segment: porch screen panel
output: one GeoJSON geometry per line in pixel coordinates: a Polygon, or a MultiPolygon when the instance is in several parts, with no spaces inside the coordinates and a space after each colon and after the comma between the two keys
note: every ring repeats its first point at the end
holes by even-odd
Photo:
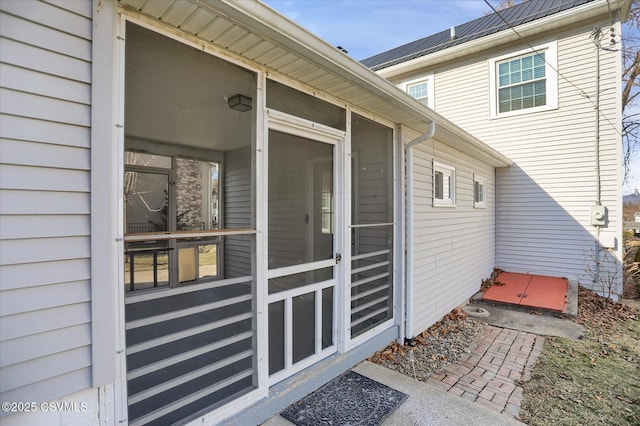
{"type": "Polygon", "coordinates": [[[256,100],[256,73],[127,21],[124,64],[125,216],[126,220],[125,249],[131,270],[124,305],[125,314],[128,420],[130,425],[183,424],[201,414],[222,406],[255,390],[257,385],[255,270],[256,248],[255,209],[255,111],[241,111],[231,108],[226,99],[237,92],[256,100]]]}
{"type": "Polygon", "coordinates": [[[210,410],[255,388],[254,383],[254,366],[255,360],[252,297],[252,281],[249,276],[243,283],[240,279],[178,288],[171,295],[161,291],[155,295],[148,294],[129,298],[125,307],[127,350],[127,379],[129,403],[129,421],[133,424],[170,424],[180,421],[204,409],[210,410]]]}
{"type": "Polygon", "coordinates": [[[266,104],[267,108],[273,109],[341,130],[346,130],[346,124],[345,120],[346,116],[344,108],[331,104],[317,97],[304,93],[285,85],[269,79],[267,79],[267,91],[266,104]]]}
{"type": "Polygon", "coordinates": [[[352,126],[352,201],[351,294],[351,317],[350,334],[352,338],[356,337],[393,317],[393,236],[394,232],[393,201],[393,130],[353,113],[352,126]]]}
{"type": "MultiPolygon", "coordinates": [[[[303,138],[271,130],[269,134],[269,206],[268,210],[269,230],[268,246],[269,258],[268,265],[271,269],[333,258],[333,228],[325,232],[322,226],[324,217],[321,209],[322,187],[320,183],[324,174],[333,177],[333,146],[303,138]]],[[[332,211],[325,214],[332,217],[332,211]]]]}
{"type": "Polygon", "coordinates": [[[309,361],[314,357],[318,360],[327,355],[333,345],[333,311],[334,261],[334,145],[271,129],[269,135],[268,200],[268,264],[270,277],[268,281],[269,317],[269,373],[272,380],[279,380],[305,361],[309,361]],[[283,272],[281,268],[291,269],[283,272]]]}

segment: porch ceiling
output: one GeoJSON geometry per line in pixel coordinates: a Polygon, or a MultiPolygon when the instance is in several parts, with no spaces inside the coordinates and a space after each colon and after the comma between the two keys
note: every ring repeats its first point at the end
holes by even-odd
{"type": "Polygon", "coordinates": [[[511,161],[479,140],[428,108],[364,66],[294,23],[259,1],[205,0],[117,0],[123,5],[192,36],[238,55],[242,59],[261,65],[360,108],[422,133],[426,131],[427,124],[432,121],[437,122],[435,138],[446,144],[497,167],[510,166],[511,161]]]}

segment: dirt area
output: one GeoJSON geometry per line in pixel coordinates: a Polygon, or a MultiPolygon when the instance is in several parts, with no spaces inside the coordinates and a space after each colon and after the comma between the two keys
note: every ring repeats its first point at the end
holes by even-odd
{"type": "Polygon", "coordinates": [[[566,425],[640,425],[640,329],[639,312],[635,309],[599,296],[592,292],[581,288],[579,294],[579,311],[577,321],[586,327],[585,338],[579,341],[555,337],[547,338],[541,355],[533,371],[531,380],[525,383],[520,418],[528,424],[535,425],[561,424],[566,425]]]}
{"type": "Polygon", "coordinates": [[[624,241],[625,253],[623,258],[624,266],[624,278],[623,297],[633,306],[640,309],[640,239],[628,239],[624,241]]]}
{"type": "Polygon", "coordinates": [[[624,298],[620,300],[621,303],[633,309],[638,310],[640,311],[640,298],[628,299],[624,298]]]}
{"type": "Polygon", "coordinates": [[[421,381],[426,381],[432,374],[445,365],[455,362],[461,355],[469,353],[468,347],[477,334],[484,328],[485,324],[465,318],[464,312],[455,310],[415,338],[412,346],[407,344],[401,345],[395,342],[370,357],[370,361],[421,381]]]}

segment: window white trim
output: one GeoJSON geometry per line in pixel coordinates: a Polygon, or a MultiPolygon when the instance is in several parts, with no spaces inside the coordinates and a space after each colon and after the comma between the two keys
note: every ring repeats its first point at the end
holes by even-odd
{"type": "Polygon", "coordinates": [[[434,161],[433,162],[433,207],[455,207],[456,178],[455,175],[455,167],[434,161]]]}
{"type": "Polygon", "coordinates": [[[492,119],[519,115],[556,109],[558,108],[558,88],[557,61],[557,42],[556,40],[543,44],[533,46],[534,50],[529,48],[513,52],[489,59],[490,95],[490,118],[492,119]],[[545,52],[546,103],[544,106],[528,108],[519,110],[501,113],[498,112],[498,78],[497,67],[499,63],[509,59],[515,59],[520,56],[530,55],[537,52],[545,52]]]}
{"type": "Polygon", "coordinates": [[[487,190],[486,186],[487,180],[485,177],[475,174],[474,173],[473,180],[473,194],[474,208],[486,208],[486,198],[487,190]]]}
{"type": "MultiPolygon", "coordinates": [[[[434,85],[434,73],[423,75],[417,78],[400,83],[400,87],[405,93],[409,93],[409,87],[416,85],[423,83],[427,83],[427,102],[426,104],[429,108],[434,109],[434,100],[435,96],[434,85]]],[[[415,99],[422,102],[419,97],[415,99]]]]}

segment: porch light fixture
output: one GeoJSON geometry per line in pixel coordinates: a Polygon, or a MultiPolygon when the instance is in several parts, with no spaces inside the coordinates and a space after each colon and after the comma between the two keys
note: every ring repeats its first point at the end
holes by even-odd
{"type": "Polygon", "coordinates": [[[252,109],[252,99],[249,97],[241,94],[237,94],[228,98],[228,104],[231,109],[234,109],[239,111],[244,112],[248,111],[252,109]]]}

